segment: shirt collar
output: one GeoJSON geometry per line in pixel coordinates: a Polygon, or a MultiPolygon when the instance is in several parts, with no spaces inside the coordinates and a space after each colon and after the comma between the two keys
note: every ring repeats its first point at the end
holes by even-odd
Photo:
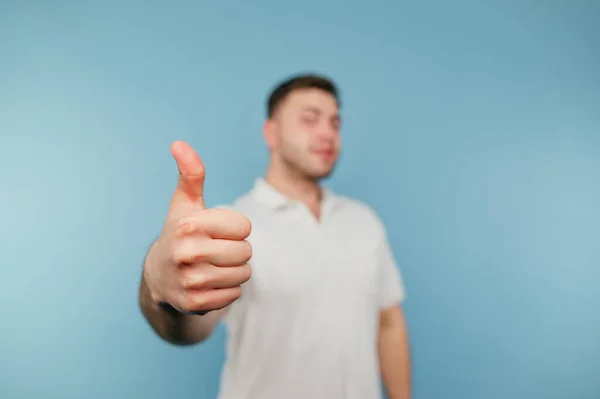
{"type": "MultiPolygon", "coordinates": [[[[295,202],[284,195],[271,185],[263,178],[257,178],[254,183],[253,194],[255,199],[273,209],[280,209],[295,203],[295,202]]],[[[326,187],[322,187],[323,193],[323,207],[325,208],[330,206],[335,203],[336,196],[332,190],[326,187]]]]}

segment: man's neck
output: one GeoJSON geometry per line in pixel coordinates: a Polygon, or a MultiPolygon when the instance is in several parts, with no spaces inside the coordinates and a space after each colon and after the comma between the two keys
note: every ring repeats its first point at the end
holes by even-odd
{"type": "Polygon", "coordinates": [[[312,180],[301,177],[277,168],[269,168],[265,177],[266,182],[286,197],[291,200],[299,201],[305,204],[318,219],[320,213],[322,194],[322,189],[318,183],[312,180]]]}

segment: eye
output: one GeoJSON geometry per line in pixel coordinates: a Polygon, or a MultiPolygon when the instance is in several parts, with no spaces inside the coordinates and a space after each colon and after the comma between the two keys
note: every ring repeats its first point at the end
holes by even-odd
{"type": "Polygon", "coordinates": [[[309,126],[312,126],[318,123],[318,117],[317,117],[314,115],[304,115],[301,117],[301,121],[305,124],[309,126]]]}
{"type": "Polygon", "coordinates": [[[337,131],[340,129],[340,121],[338,119],[334,119],[331,124],[333,129],[337,131]]]}

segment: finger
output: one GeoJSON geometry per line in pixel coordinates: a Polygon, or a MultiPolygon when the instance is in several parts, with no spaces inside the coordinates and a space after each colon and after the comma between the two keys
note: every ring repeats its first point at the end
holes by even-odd
{"type": "Polygon", "coordinates": [[[251,269],[249,264],[245,264],[241,266],[224,268],[207,265],[195,266],[190,266],[182,271],[182,284],[184,289],[189,290],[208,290],[228,288],[239,286],[247,282],[251,277],[251,269]]]}
{"type": "Polygon", "coordinates": [[[205,167],[200,157],[187,143],[180,141],[176,141],[171,146],[171,153],[176,161],[179,173],[179,180],[177,188],[177,192],[183,194],[190,200],[197,203],[200,207],[205,208],[204,197],[205,167]]]}
{"type": "Polygon", "coordinates": [[[184,291],[184,296],[182,306],[185,310],[193,312],[206,311],[212,311],[221,309],[229,305],[240,297],[242,293],[241,286],[231,288],[217,289],[205,291],[195,290],[190,290],[184,291]]]}
{"type": "Polygon", "coordinates": [[[237,241],[216,239],[212,239],[205,236],[189,236],[183,238],[177,242],[173,254],[173,259],[175,263],[182,265],[186,265],[198,263],[206,263],[221,267],[226,267],[239,266],[249,262],[252,256],[252,247],[248,241],[237,241]]]}
{"type": "Polygon", "coordinates": [[[223,209],[211,208],[182,219],[179,222],[175,233],[177,237],[196,234],[205,234],[215,239],[244,240],[251,234],[251,224],[248,218],[237,212],[231,210],[223,209]]]}

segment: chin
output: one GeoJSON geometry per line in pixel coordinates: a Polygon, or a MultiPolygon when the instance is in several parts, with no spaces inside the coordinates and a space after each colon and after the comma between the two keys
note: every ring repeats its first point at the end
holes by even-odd
{"type": "Polygon", "coordinates": [[[307,176],[312,179],[312,180],[317,181],[323,180],[328,178],[333,174],[334,168],[327,168],[329,169],[313,170],[307,173],[307,176]]]}

